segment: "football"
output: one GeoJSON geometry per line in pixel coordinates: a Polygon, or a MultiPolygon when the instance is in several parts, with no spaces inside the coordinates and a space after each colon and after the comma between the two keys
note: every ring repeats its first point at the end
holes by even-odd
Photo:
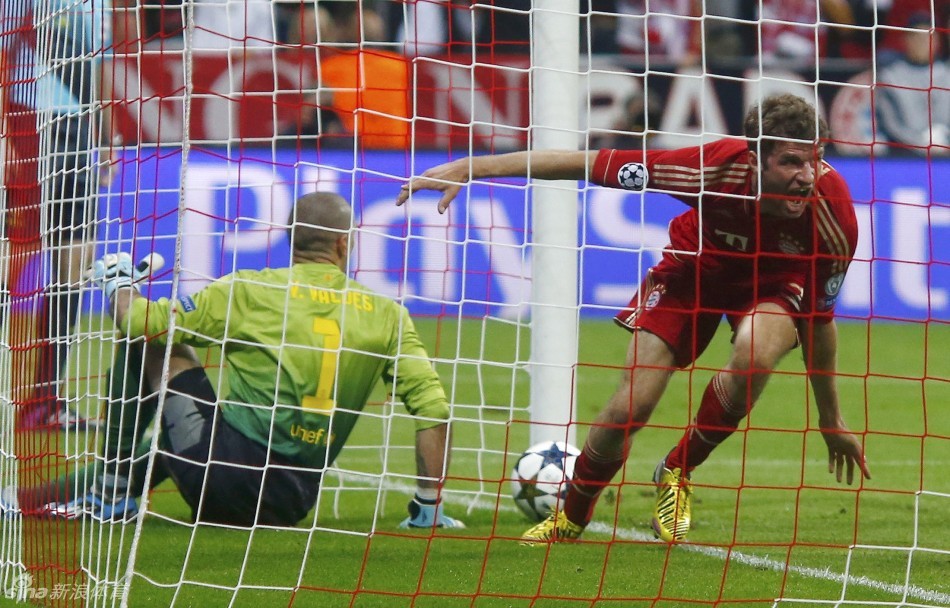
{"type": "Polygon", "coordinates": [[[561,441],[547,441],[532,446],[522,453],[514,467],[511,480],[511,488],[513,497],[517,506],[531,520],[540,521],[549,516],[555,509],[560,507],[560,502],[566,497],[569,484],[573,476],[575,462],[580,453],[576,447],[561,441]]]}
{"type": "Polygon", "coordinates": [[[643,164],[631,162],[625,164],[619,169],[617,177],[619,183],[621,187],[628,190],[641,191],[645,188],[648,178],[648,173],[646,168],[643,164]]]}

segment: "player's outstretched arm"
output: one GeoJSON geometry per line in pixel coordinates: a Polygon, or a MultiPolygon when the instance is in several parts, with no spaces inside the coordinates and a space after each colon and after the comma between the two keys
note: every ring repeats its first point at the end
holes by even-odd
{"type": "Polygon", "coordinates": [[[827,323],[811,323],[803,320],[799,329],[805,362],[814,394],[819,416],[819,427],[828,449],[828,465],[829,473],[835,474],[838,483],[845,479],[849,485],[853,483],[855,467],[859,469],[864,477],[870,480],[871,476],[860,440],[848,428],[841,415],[836,382],[837,340],[837,329],[834,320],[827,323]]]}
{"type": "Polygon", "coordinates": [[[498,177],[527,177],[552,180],[565,179],[586,180],[598,152],[552,150],[548,151],[524,151],[505,154],[467,157],[432,167],[418,177],[411,178],[401,189],[396,201],[397,206],[404,204],[412,193],[422,190],[431,190],[443,192],[437,208],[443,214],[464,186],[474,179],[498,177]]]}
{"type": "Polygon", "coordinates": [[[100,60],[97,72],[99,79],[98,89],[105,93],[105,97],[99,100],[100,111],[97,117],[98,123],[93,131],[103,133],[104,139],[100,144],[98,183],[99,189],[108,188],[114,180],[119,168],[119,150],[122,145],[122,139],[120,133],[115,129],[113,115],[113,73],[114,67],[111,61],[100,60]]]}

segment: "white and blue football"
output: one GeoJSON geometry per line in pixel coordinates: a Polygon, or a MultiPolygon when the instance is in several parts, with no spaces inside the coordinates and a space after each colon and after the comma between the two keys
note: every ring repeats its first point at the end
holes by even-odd
{"type": "Polygon", "coordinates": [[[561,508],[573,475],[575,462],[580,453],[576,447],[561,441],[547,441],[531,446],[519,458],[513,469],[511,483],[512,494],[517,506],[533,521],[541,521],[546,518],[556,509],[561,508]]]}
{"type": "Polygon", "coordinates": [[[623,165],[618,171],[617,178],[620,186],[624,189],[636,191],[643,191],[648,181],[648,172],[646,166],[641,163],[631,162],[623,165]]]}

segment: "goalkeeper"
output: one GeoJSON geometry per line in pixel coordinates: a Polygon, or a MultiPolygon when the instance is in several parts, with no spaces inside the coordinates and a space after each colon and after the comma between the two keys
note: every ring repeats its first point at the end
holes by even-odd
{"type": "Polygon", "coordinates": [[[402,527],[465,527],[441,511],[440,491],[448,461],[448,407],[445,394],[406,308],[349,279],[345,274],[350,243],[351,207],[336,193],[314,193],[299,198],[289,220],[293,262],[289,268],[241,271],[220,279],[193,296],[151,301],[138,293],[135,283],[148,271],[132,267],[130,256],[108,256],[95,264],[93,279],[104,288],[118,329],[130,338],[127,361],[120,352],[112,376],[110,424],[104,451],[105,470],[94,475],[88,494],[54,509],[63,517],[90,515],[98,519],[127,519],[138,511],[135,499],[143,492],[145,458],[130,466],[132,445],[138,445],[156,406],[164,368],[167,337],[174,336],[167,367],[167,391],[162,408],[159,448],[151,480],[152,486],[170,475],[197,521],[240,526],[263,525],[294,526],[316,505],[322,475],[338,456],[378,380],[383,377],[415,418],[418,486],[402,527]],[[191,346],[205,347],[221,345],[230,393],[221,401],[191,346]],[[129,379],[143,369],[141,394],[153,393],[150,398],[139,399],[140,384],[129,379]]]}

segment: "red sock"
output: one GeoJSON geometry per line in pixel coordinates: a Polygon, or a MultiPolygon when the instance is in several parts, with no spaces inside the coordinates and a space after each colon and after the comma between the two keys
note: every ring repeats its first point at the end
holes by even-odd
{"type": "Polygon", "coordinates": [[[677,445],[667,457],[666,464],[667,469],[678,468],[688,473],[704,462],[715,448],[734,432],[745,415],[745,408],[738,407],[731,402],[722,385],[722,371],[710,381],[705,391],[695,419],[677,445]]]}
{"type": "Polygon", "coordinates": [[[42,314],[38,316],[36,341],[37,345],[34,402],[35,407],[55,411],[55,404],[58,394],[58,386],[63,380],[63,374],[69,354],[68,345],[69,338],[76,324],[80,302],[79,293],[61,292],[62,286],[54,286],[46,289],[43,299],[42,314]]]}
{"type": "Polygon", "coordinates": [[[575,463],[573,478],[564,506],[564,513],[571,522],[585,527],[592,518],[593,511],[600,494],[624,464],[625,456],[618,459],[603,458],[586,445],[575,463]]]}
{"type": "Polygon", "coordinates": [[[60,480],[54,480],[32,487],[20,488],[17,493],[18,503],[23,512],[28,515],[37,513],[46,505],[50,503],[67,502],[71,499],[67,493],[63,495],[60,480]]]}

